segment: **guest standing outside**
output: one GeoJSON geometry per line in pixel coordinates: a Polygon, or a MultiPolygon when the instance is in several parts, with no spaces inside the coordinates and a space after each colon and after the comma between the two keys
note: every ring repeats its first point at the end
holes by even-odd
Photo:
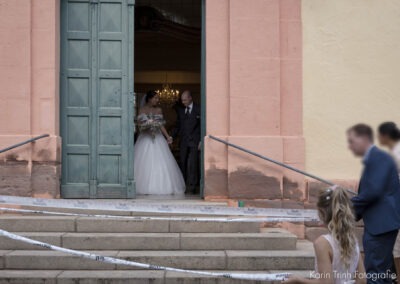
{"type": "Polygon", "coordinates": [[[357,156],[363,158],[364,168],[361,178],[358,193],[352,200],[357,220],[363,219],[364,223],[363,245],[365,256],[364,263],[367,274],[371,276],[367,281],[368,284],[392,283],[391,275],[388,273],[393,266],[393,249],[400,225],[400,185],[397,168],[395,163],[390,155],[377,148],[373,143],[373,131],[368,125],[362,124],[358,124],[347,130],[347,137],[349,149],[357,156]],[[376,282],[372,277],[377,277],[376,282]]]}
{"type": "MultiPolygon", "coordinates": [[[[397,166],[400,177],[400,130],[394,122],[385,122],[380,125],[378,129],[379,136],[378,136],[380,144],[389,148],[391,154],[397,166]]],[[[398,234],[393,251],[394,260],[397,274],[399,275],[400,271],[400,234],[398,234]]],[[[398,203],[397,206],[400,206],[398,203]]]]}

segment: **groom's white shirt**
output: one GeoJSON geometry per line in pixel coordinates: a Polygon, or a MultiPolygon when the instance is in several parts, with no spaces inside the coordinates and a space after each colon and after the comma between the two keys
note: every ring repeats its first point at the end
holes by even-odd
{"type": "Polygon", "coordinates": [[[193,106],[193,101],[185,110],[185,115],[188,111],[190,115],[191,114],[193,106]]]}

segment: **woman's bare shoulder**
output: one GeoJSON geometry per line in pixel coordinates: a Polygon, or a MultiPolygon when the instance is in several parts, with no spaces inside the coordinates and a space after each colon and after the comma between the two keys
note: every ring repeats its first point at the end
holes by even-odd
{"type": "Polygon", "coordinates": [[[329,241],[322,235],[321,234],[314,242],[314,246],[315,250],[329,250],[331,247],[329,241]]]}

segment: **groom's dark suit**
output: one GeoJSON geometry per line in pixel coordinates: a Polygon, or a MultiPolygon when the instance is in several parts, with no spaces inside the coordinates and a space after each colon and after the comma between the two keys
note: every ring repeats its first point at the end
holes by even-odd
{"type": "Polygon", "coordinates": [[[185,179],[189,184],[189,191],[193,192],[195,190],[198,180],[198,146],[201,140],[201,131],[200,133],[201,126],[200,122],[201,110],[198,104],[193,103],[191,110],[185,107],[179,107],[177,111],[177,120],[175,129],[172,132],[171,136],[175,139],[178,134],[180,134],[180,166],[185,179]]]}
{"type": "MultiPolygon", "coordinates": [[[[364,262],[367,273],[384,273],[392,267],[393,259],[392,253],[394,245],[400,225],[400,183],[397,168],[392,158],[386,153],[374,146],[369,149],[364,158],[365,167],[360,182],[358,195],[352,198],[357,220],[362,218],[365,224],[363,239],[363,244],[365,256],[364,262]]],[[[367,283],[391,283],[390,279],[379,279],[375,282],[368,278],[367,283]]]]}

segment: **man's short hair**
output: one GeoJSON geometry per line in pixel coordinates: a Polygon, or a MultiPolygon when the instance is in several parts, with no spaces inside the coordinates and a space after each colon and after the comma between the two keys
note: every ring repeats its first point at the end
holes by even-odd
{"type": "Polygon", "coordinates": [[[349,128],[347,132],[354,132],[357,136],[361,136],[366,137],[373,143],[374,137],[372,128],[368,125],[360,123],[361,124],[357,124],[349,128]]]}

